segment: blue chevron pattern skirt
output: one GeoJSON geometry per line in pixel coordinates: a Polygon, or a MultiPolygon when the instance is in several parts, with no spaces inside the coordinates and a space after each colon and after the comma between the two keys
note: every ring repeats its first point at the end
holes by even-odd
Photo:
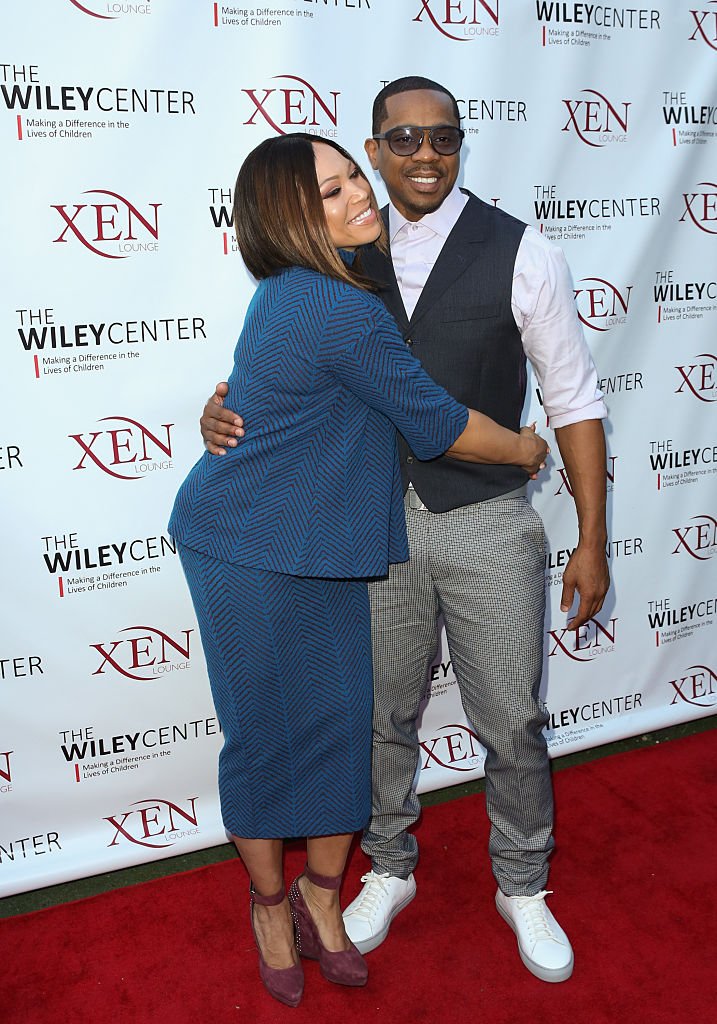
{"type": "Polygon", "coordinates": [[[215,707],[225,738],[219,758],[219,787],[223,824],[231,834],[247,838],[278,838],[349,833],[365,827],[370,815],[371,716],[373,695],[369,605],[365,581],[295,577],[222,562],[180,545],[179,552],[197,615],[215,707]]]}

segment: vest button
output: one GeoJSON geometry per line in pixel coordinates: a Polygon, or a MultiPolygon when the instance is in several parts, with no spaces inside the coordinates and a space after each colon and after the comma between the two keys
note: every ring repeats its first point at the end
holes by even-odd
{"type": "Polygon", "coordinates": [[[414,457],[410,455],[406,458],[407,465],[408,464],[413,464],[414,462],[414,457]]]}
{"type": "Polygon", "coordinates": [[[411,338],[407,338],[406,340],[406,344],[409,348],[410,347],[413,345],[413,341],[411,338]]]}

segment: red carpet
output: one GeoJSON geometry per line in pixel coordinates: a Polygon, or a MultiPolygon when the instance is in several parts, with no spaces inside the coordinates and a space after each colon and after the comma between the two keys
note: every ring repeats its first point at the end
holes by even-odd
{"type": "MultiPolygon", "coordinates": [[[[306,964],[306,991],[299,1009],[281,1007],[260,986],[248,921],[247,883],[240,862],[224,863],[1,922],[0,1020],[5,1024],[114,1021],[120,1024],[203,1024],[348,1021],[399,1024],[486,1022],[490,1024],[663,1024],[713,1021],[716,816],[715,731],[707,732],[568,769],[555,775],[558,851],[552,861],[553,909],[573,940],[577,967],[571,980],[552,986],[533,978],[520,963],[513,935],[493,907],[494,886],[486,855],[487,829],[483,796],[468,797],[426,809],[418,831],[422,850],[417,899],[395,920],[388,941],[368,957],[371,974],[365,990],[345,990],[324,982],[315,963],[306,964]]],[[[347,903],[357,890],[365,859],[355,850],[342,897],[347,903]]],[[[287,853],[287,878],[302,867],[303,852],[296,846],[287,853]]]]}

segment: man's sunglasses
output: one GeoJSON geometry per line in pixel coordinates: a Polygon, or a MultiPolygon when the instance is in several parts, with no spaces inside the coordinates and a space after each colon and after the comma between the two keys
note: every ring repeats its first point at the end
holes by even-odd
{"type": "Polygon", "coordinates": [[[416,153],[422,145],[426,134],[430,145],[437,154],[446,156],[455,154],[461,147],[465,133],[462,129],[449,125],[440,125],[436,126],[405,126],[395,127],[384,133],[374,134],[372,138],[378,140],[385,140],[393,153],[398,156],[410,156],[416,153]]]}

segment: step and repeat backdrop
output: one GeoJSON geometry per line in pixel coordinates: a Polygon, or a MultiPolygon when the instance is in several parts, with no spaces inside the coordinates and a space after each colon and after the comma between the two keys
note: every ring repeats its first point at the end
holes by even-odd
{"type": "MultiPolygon", "coordinates": [[[[197,421],[206,398],[230,370],[233,346],[254,287],[241,262],[230,226],[233,181],[244,156],[266,135],[309,129],[362,156],[373,96],[387,80],[417,73],[440,80],[457,95],[466,133],[460,183],[532,224],[564,249],[572,270],[577,306],[607,400],[610,596],[600,616],[572,634],[559,610],[561,574],[576,540],[574,505],[558,453],[531,496],[547,527],[544,697],[550,712],[548,740],[554,756],[716,712],[717,502],[717,1],[669,0],[639,6],[512,0],[277,0],[229,5],[202,0],[36,0],[3,9],[0,54],[3,273],[0,480],[3,519],[0,672],[0,896],[224,842],[214,778],[222,731],[211,702],[199,634],[167,521],[177,487],[202,450],[197,421]]],[[[424,791],[481,776],[484,751],[462,714],[448,649],[441,643],[427,681],[418,785],[424,791]]],[[[525,414],[552,437],[534,380],[525,414]]],[[[251,614],[252,593],[235,615],[251,614]]]]}

